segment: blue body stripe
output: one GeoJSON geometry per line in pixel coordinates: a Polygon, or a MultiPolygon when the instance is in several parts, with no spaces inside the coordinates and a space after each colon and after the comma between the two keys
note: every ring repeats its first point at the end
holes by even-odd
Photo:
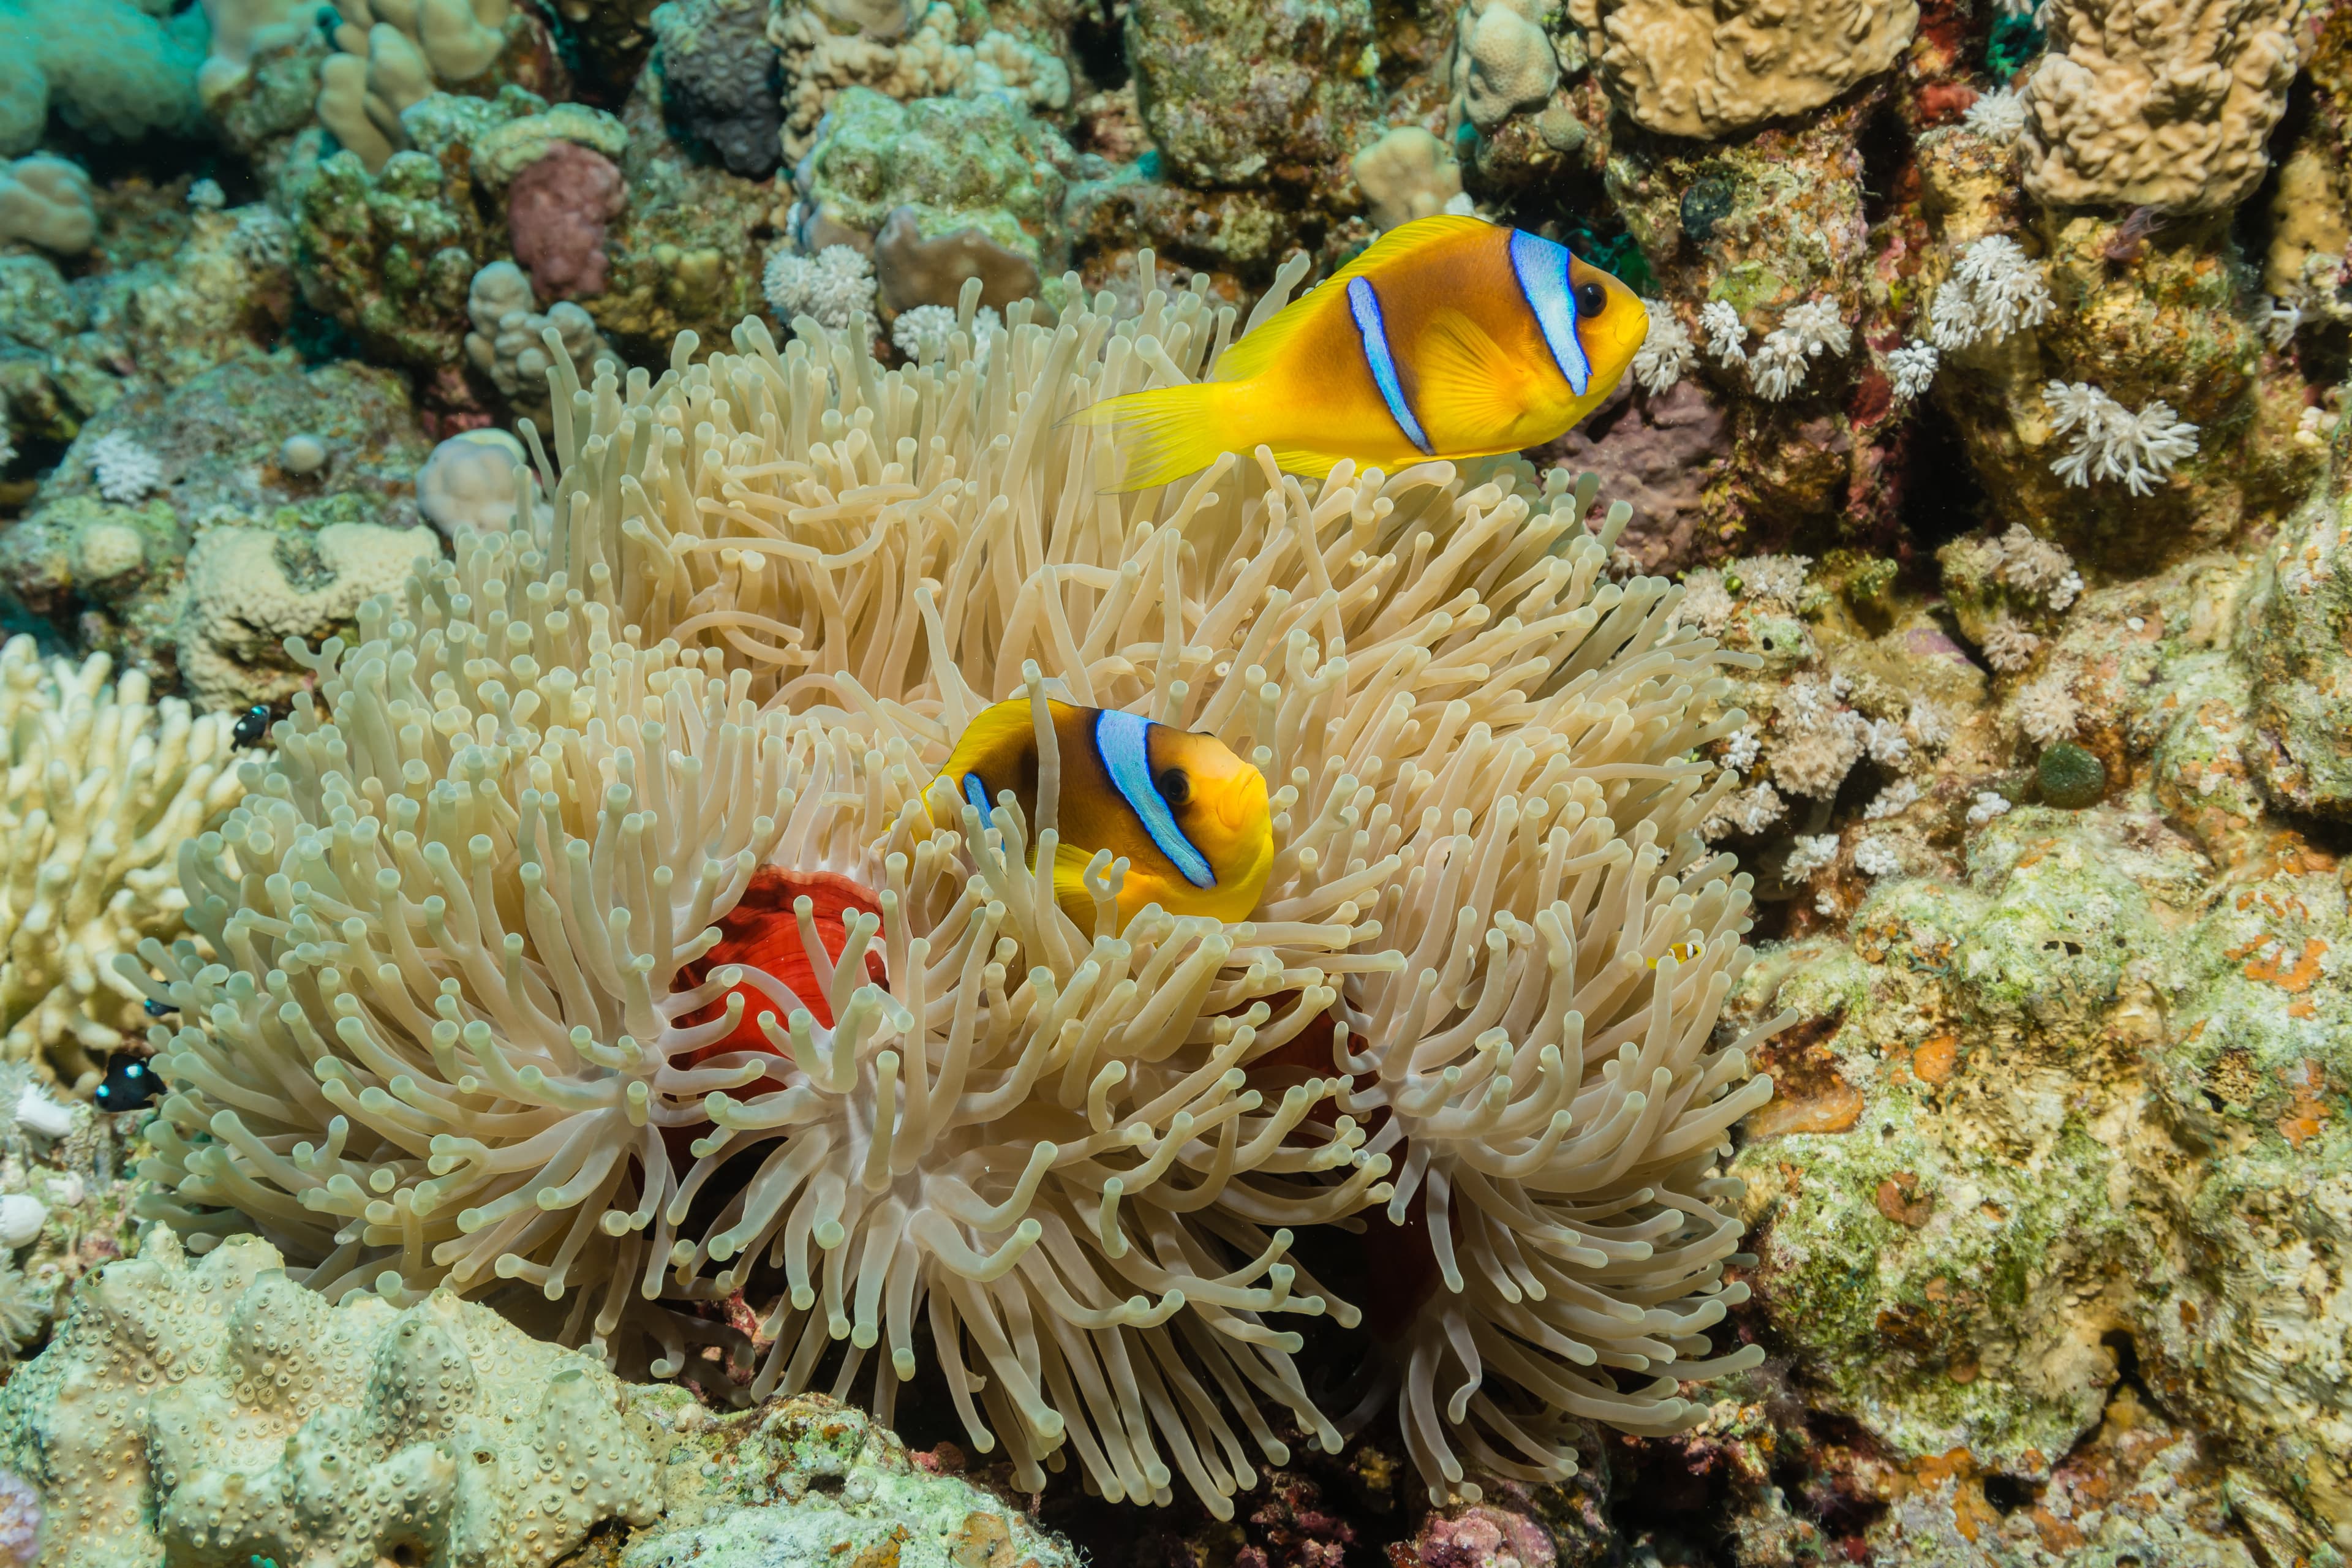
{"type": "Polygon", "coordinates": [[[1569,282],[1570,252],[1562,247],[1524,231],[1513,230],[1508,244],[1514,275],[1538,322],[1556,364],[1576,395],[1584,395],[1591,383],[1591,367],[1578,331],[1578,314],[1569,282]]]}
{"type": "Polygon", "coordinates": [[[985,792],[985,785],[977,773],[968,773],[964,775],[963,787],[966,799],[976,808],[984,823],[988,820],[992,807],[985,792]]]}
{"type": "Polygon", "coordinates": [[[1360,333],[1367,363],[1389,411],[1411,443],[1424,455],[1432,455],[1432,448],[1416,416],[1405,401],[1377,296],[1368,279],[1359,277],[1349,280],[1347,291],[1349,305],[1360,333]]]}
{"type": "Polygon", "coordinates": [[[1217,884],[1212,868],[1178,826],[1152,778],[1148,752],[1148,732],[1152,724],[1140,716],[1113,710],[1100,710],[1094,731],[1097,752],[1115,786],[1153,841],[1192,886],[1212,889],[1217,884]]]}

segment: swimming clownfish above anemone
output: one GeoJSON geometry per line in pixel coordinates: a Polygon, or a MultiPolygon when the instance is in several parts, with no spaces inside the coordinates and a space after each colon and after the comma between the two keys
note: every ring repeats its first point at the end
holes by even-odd
{"type": "Polygon", "coordinates": [[[1647,334],[1647,310],[1626,285],[1542,237],[1461,216],[1438,216],[1399,226],[1330,279],[1242,337],[1218,361],[1211,380],[1109,397],[1075,415],[1076,424],[1108,427],[1119,458],[1119,490],[1160,485],[1206,467],[1222,454],[1269,447],[1280,468],[1318,479],[1344,459],[1391,472],[1425,458],[1465,458],[1521,450],[1555,439],[1609,397],[1647,334]]]}
{"type": "MultiPolygon", "coordinates": [[[[1085,869],[1098,850],[1129,862],[1116,901],[1119,926],[1152,902],[1176,915],[1207,915],[1233,923],[1249,919],[1265,887],[1273,861],[1270,800],[1264,775],[1213,735],[1179,730],[1127,712],[1048,701],[1058,771],[1055,827],[1059,838],[1053,878],[1057,903],[1086,931],[1094,930],[1095,900],[1083,880],[1085,869]]],[[[946,826],[970,804],[986,816],[1003,792],[1011,791],[1034,830],[1040,774],[1039,740],[1027,699],[995,703],[971,721],[928,795],[935,820],[946,826]]]]}

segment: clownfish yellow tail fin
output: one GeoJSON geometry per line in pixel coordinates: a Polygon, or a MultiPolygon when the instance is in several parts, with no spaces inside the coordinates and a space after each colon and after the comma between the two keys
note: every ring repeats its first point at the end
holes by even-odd
{"type": "Polygon", "coordinates": [[[1164,484],[1205,468],[1222,454],[1245,444],[1234,418],[1235,388],[1231,383],[1207,382],[1152,389],[1104,399],[1072,416],[1072,424],[1109,428],[1118,463],[1114,490],[1129,491],[1164,484]]]}

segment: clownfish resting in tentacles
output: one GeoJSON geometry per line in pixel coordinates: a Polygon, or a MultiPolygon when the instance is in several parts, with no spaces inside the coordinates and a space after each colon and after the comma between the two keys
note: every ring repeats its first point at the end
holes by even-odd
{"type": "MultiPolygon", "coordinates": [[[[1233,923],[1249,919],[1264,889],[1273,860],[1269,796],[1264,775],[1212,735],[1181,731],[1124,711],[1078,707],[1048,700],[1058,765],[1055,826],[1059,840],[1052,877],[1057,903],[1087,931],[1094,930],[1095,901],[1083,875],[1096,851],[1106,850],[1129,863],[1116,902],[1120,928],[1149,903],[1178,915],[1207,915],[1233,923]]],[[[961,737],[933,788],[943,798],[951,785],[958,804],[934,799],[932,816],[946,826],[968,803],[986,816],[1003,792],[1012,791],[1034,832],[1040,765],[1038,738],[1027,698],[996,703],[981,713],[961,737]]]]}
{"type": "Polygon", "coordinates": [[[1469,216],[1438,216],[1399,226],[1325,282],[1242,337],[1219,360],[1211,380],[1109,397],[1075,415],[1075,424],[1108,427],[1120,461],[1119,490],[1163,484],[1206,467],[1222,454],[1268,447],[1281,469],[1319,479],[1343,458],[1391,472],[1424,458],[1463,458],[1517,451],[1554,440],[1607,398],[1647,336],[1647,310],[1627,286],[1543,237],[1469,216]]]}

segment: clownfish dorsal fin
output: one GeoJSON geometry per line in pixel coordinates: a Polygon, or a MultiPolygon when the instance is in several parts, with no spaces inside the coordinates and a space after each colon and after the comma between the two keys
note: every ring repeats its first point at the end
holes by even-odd
{"type": "Polygon", "coordinates": [[[1447,308],[1435,312],[1411,351],[1417,377],[1416,401],[1423,421],[1434,429],[1502,431],[1514,426],[1533,399],[1527,363],[1505,351],[1479,323],[1461,310],[1447,308]]]}
{"type": "MultiPolygon", "coordinates": [[[[1021,742],[1034,738],[1034,722],[1028,700],[1023,697],[994,703],[975,717],[958,742],[940,773],[951,784],[959,799],[969,799],[964,775],[977,771],[991,761],[1013,754],[1021,742]]],[[[1050,700],[1048,704],[1056,718],[1069,710],[1067,705],[1050,700]]]]}
{"type": "Polygon", "coordinates": [[[1346,265],[1230,346],[1212,372],[1214,381],[1239,381],[1259,375],[1272,364],[1288,341],[1318,310],[1343,294],[1348,279],[1390,267],[1417,252],[1452,241],[1471,231],[1492,231],[1496,226],[1480,218],[1463,215],[1439,215],[1409,222],[1387,232],[1346,265]]]}

